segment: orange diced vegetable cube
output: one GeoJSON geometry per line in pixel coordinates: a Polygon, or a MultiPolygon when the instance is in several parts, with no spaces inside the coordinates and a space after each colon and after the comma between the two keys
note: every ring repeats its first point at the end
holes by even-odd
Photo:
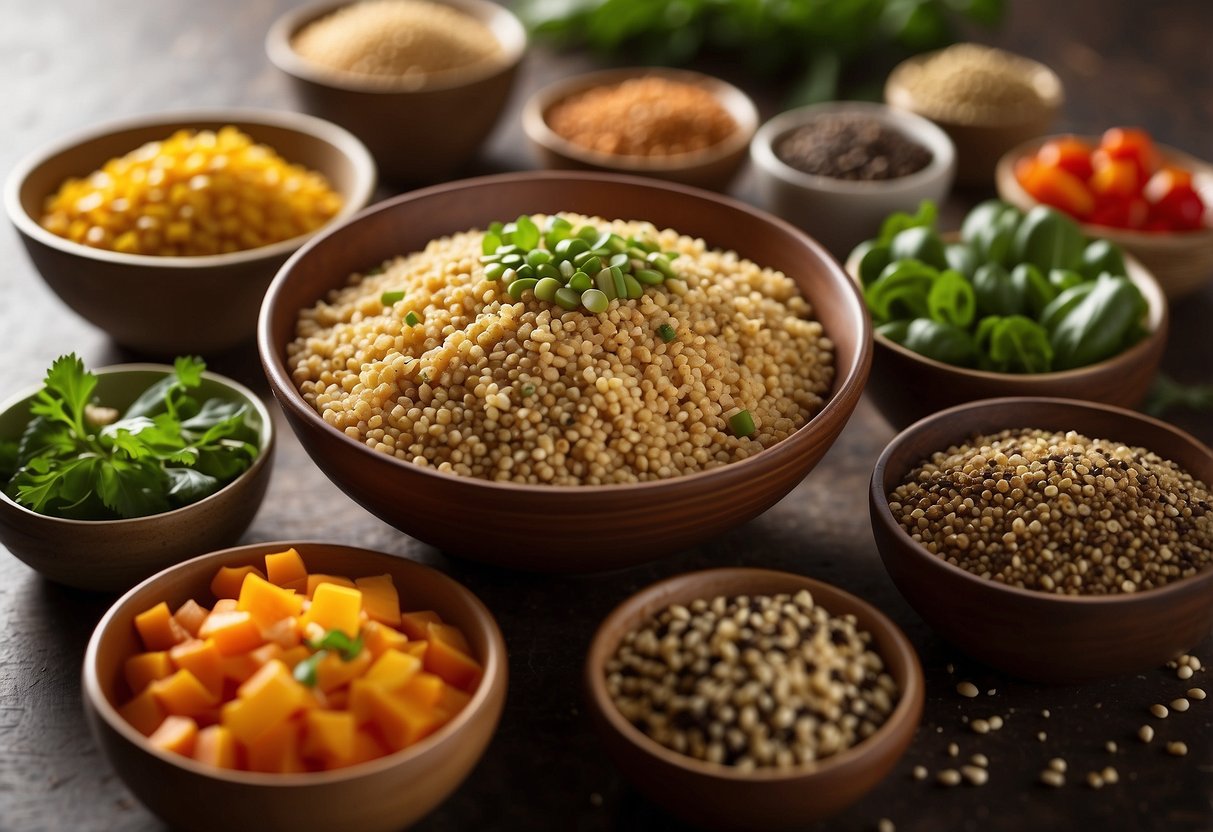
{"type": "Polygon", "coordinates": [[[417,611],[402,613],[399,629],[406,634],[410,640],[423,640],[428,638],[427,627],[428,623],[443,623],[439,615],[433,611],[417,611]]]}
{"type": "Polygon", "coordinates": [[[212,611],[199,630],[199,636],[204,639],[213,639],[220,653],[225,656],[229,656],[250,651],[263,643],[261,631],[248,611],[221,612],[212,611]]]}
{"type": "Polygon", "coordinates": [[[218,768],[233,769],[238,768],[238,751],[235,739],[229,730],[221,725],[211,725],[200,730],[195,741],[193,755],[195,760],[218,768]]]}
{"type": "Polygon", "coordinates": [[[371,722],[372,716],[370,689],[377,686],[372,682],[368,681],[364,676],[353,680],[348,687],[348,697],[347,708],[354,717],[356,724],[360,726],[365,725],[371,722]]]}
{"type": "Polygon", "coordinates": [[[240,653],[229,656],[221,656],[220,664],[224,680],[241,684],[253,675],[261,667],[249,653],[240,653]]]}
{"type": "Polygon", "coordinates": [[[233,612],[238,610],[238,600],[234,597],[232,598],[225,598],[217,600],[211,609],[211,613],[233,612]]]}
{"type": "Polygon", "coordinates": [[[149,686],[125,704],[119,707],[118,711],[124,719],[143,735],[149,736],[157,729],[166,716],[166,712],[157,699],[149,686]]]}
{"type": "Polygon", "coordinates": [[[365,648],[376,658],[389,649],[403,650],[409,638],[394,628],[373,620],[363,625],[362,632],[365,648]]]}
{"type": "Polygon", "coordinates": [[[238,740],[247,745],[262,733],[282,723],[304,707],[308,691],[294,679],[286,665],[277,660],[271,660],[239,687],[237,694],[238,700],[223,707],[222,722],[238,740]]]}
{"type": "Polygon", "coordinates": [[[298,663],[307,659],[312,655],[312,651],[304,645],[298,645],[289,649],[285,650],[279,658],[284,664],[293,669],[298,663]]]}
{"type": "Polygon", "coordinates": [[[371,620],[390,625],[394,627],[399,625],[401,614],[398,593],[391,575],[385,575],[356,578],[355,585],[362,593],[362,601],[363,609],[371,620]]]}
{"type": "Polygon", "coordinates": [[[124,665],[124,675],[132,694],[139,694],[152,682],[156,680],[166,678],[175,671],[167,651],[154,651],[137,654],[127,659],[124,665]]]}
{"type": "Polygon", "coordinates": [[[424,660],[428,646],[428,641],[422,640],[409,640],[400,650],[400,651],[420,659],[424,660]]]}
{"type": "Polygon", "coordinates": [[[364,650],[348,662],[339,655],[331,652],[318,662],[316,669],[316,687],[326,693],[333,691],[348,684],[351,680],[362,675],[375,659],[368,651],[364,650]]]}
{"type": "Polygon", "coordinates": [[[311,623],[319,624],[325,631],[340,630],[352,638],[358,634],[360,627],[359,614],[362,603],[362,594],[359,590],[341,586],[336,584],[326,583],[317,587],[310,607],[300,619],[305,628],[311,623]]]}
{"type": "Polygon", "coordinates": [[[480,664],[463,652],[442,641],[431,640],[425,653],[424,660],[425,669],[439,676],[447,682],[466,691],[471,691],[479,681],[482,671],[480,664]]]}
{"type": "Polygon", "coordinates": [[[326,707],[331,710],[348,711],[349,699],[349,689],[347,687],[325,694],[326,700],[326,707]]]}
{"type": "Polygon", "coordinates": [[[460,628],[448,624],[429,622],[427,626],[427,640],[434,641],[440,641],[458,651],[470,656],[472,652],[470,645],[460,628]]]}
{"type": "Polygon", "coordinates": [[[162,602],[136,616],[134,622],[147,651],[163,651],[184,640],[188,637],[186,632],[173,618],[166,603],[162,602]]]}
{"type": "Polygon", "coordinates": [[[436,675],[423,671],[413,675],[404,686],[398,689],[399,695],[407,698],[416,704],[427,709],[433,709],[442,700],[443,690],[448,686],[444,680],[436,675]]]}
{"type": "Polygon", "coordinates": [[[245,579],[240,591],[238,602],[238,610],[248,611],[259,628],[268,628],[286,618],[298,616],[302,610],[302,598],[290,590],[286,590],[271,583],[254,574],[249,574],[245,579]]]}
{"type": "Polygon", "coordinates": [[[353,589],[355,586],[354,582],[347,578],[343,577],[317,573],[307,575],[307,595],[309,599],[313,598],[318,587],[324,584],[333,584],[353,589]]]}
{"type": "Polygon", "coordinates": [[[445,717],[443,721],[448,721],[462,711],[471,698],[470,694],[464,692],[450,685],[445,685],[439,700],[434,708],[445,717]]]}
{"type": "Polygon", "coordinates": [[[269,582],[278,586],[282,587],[291,582],[303,580],[305,586],[308,573],[306,567],[299,553],[293,547],[283,552],[265,555],[266,575],[269,582]]]}
{"type": "Polygon", "coordinates": [[[221,695],[224,677],[220,654],[213,640],[192,639],[173,647],[169,652],[175,666],[179,669],[188,670],[209,690],[216,696],[221,695]]]}
{"type": "Polygon", "coordinates": [[[372,760],[387,755],[391,751],[379,738],[372,726],[365,726],[356,729],[354,737],[354,750],[350,765],[372,760]]]}
{"type": "Polygon", "coordinates": [[[255,661],[259,667],[263,666],[273,660],[280,660],[285,651],[277,644],[273,643],[269,643],[250,651],[249,655],[255,661]]]}
{"type": "Polygon", "coordinates": [[[197,723],[190,717],[170,715],[164,719],[160,725],[149,737],[150,744],[163,750],[188,756],[192,756],[199,731],[197,723]]]}
{"type": "Polygon", "coordinates": [[[246,743],[248,770],[272,773],[286,773],[301,772],[307,770],[300,756],[300,724],[293,720],[284,720],[263,731],[246,743]]]}
{"type": "Polygon", "coordinates": [[[173,617],[190,636],[196,638],[199,630],[209,611],[190,598],[178,608],[173,617]]]}
{"type": "Polygon", "coordinates": [[[413,744],[438,728],[437,716],[432,710],[372,685],[367,695],[369,698],[372,720],[389,746],[396,751],[413,744]]]}
{"type": "Polygon", "coordinates": [[[416,674],[421,671],[423,663],[414,656],[394,650],[388,650],[376,660],[363,677],[366,681],[371,682],[385,690],[392,691],[400,689],[416,674]]]}
{"type": "Polygon", "coordinates": [[[347,765],[352,761],[355,751],[355,737],[356,727],[353,715],[347,712],[315,710],[306,713],[304,717],[304,738],[302,748],[302,754],[305,758],[318,760],[327,768],[334,768],[347,765]]]}
{"type": "Polygon", "coordinates": [[[248,574],[254,574],[264,579],[265,575],[253,565],[237,567],[221,567],[212,582],[210,587],[213,595],[218,599],[238,599],[243,582],[248,574]]]}
{"type": "Polygon", "coordinates": [[[154,681],[148,689],[167,714],[182,716],[195,716],[215,706],[218,702],[218,695],[211,692],[191,671],[182,669],[165,679],[154,681]]]}

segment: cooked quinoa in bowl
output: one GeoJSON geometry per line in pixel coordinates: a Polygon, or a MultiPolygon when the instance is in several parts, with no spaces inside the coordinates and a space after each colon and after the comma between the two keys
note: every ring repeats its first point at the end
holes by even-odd
{"type": "Polygon", "coordinates": [[[425,248],[349,277],[347,284],[299,313],[294,338],[286,348],[286,367],[303,398],[328,424],[373,449],[411,463],[469,477],[538,485],[599,485],[659,480],[718,467],[753,455],[787,438],[821,410],[834,382],[834,346],[790,277],[670,229],[660,230],[651,224],[560,214],[567,223],[645,243],[668,259],[673,278],[643,284],[639,297],[618,296],[601,313],[540,299],[541,286],[510,290],[508,278],[486,276],[486,230],[470,230],[431,241],[425,248]]]}

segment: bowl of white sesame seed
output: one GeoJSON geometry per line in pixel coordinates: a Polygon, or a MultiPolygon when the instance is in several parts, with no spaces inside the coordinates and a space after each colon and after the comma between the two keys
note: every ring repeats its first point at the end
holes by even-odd
{"type": "Polygon", "coordinates": [[[975,402],[948,409],[913,424],[890,442],[875,465],[868,499],[873,528],[883,563],[903,596],[938,633],[976,658],[1018,677],[1049,682],[1076,682],[1140,671],[1175,658],[1209,635],[1213,621],[1213,451],[1189,435],[1159,420],[1109,405],[1050,398],[1003,398],[975,402]]]}
{"type": "Polygon", "coordinates": [[[832,444],[858,402],[870,361],[870,326],[857,288],[823,249],[802,232],[761,211],[706,191],[645,179],[598,173],[528,172],[447,183],[382,203],[300,253],[281,270],[261,310],[259,349],[271,387],[304,447],[330,478],[364,507],[401,530],[453,554],[515,568],[557,572],[596,572],[659,558],[718,535],[762,513],[799,483],[832,444]]]}

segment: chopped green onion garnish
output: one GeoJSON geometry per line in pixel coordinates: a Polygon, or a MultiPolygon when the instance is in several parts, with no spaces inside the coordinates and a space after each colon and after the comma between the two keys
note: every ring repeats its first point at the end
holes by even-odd
{"type": "Polygon", "coordinates": [[[411,327],[420,323],[420,319],[414,311],[409,311],[406,315],[404,320],[405,324],[411,327]]]}
{"type": "Polygon", "coordinates": [[[293,676],[296,681],[308,687],[315,687],[317,683],[317,667],[327,654],[325,650],[320,650],[308,658],[295,665],[293,672],[293,676]]]}
{"type": "Polygon", "coordinates": [[[385,291],[381,296],[381,301],[384,306],[390,306],[404,299],[406,293],[402,291],[385,291]]]}
{"type": "Polygon", "coordinates": [[[748,410],[744,409],[729,418],[728,422],[731,431],[735,436],[742,437],[750,437],[755,431],[755,426],[753,418],[748,410]]]}
{"type": "Polygon", "coordinates": [[[672,341],[676,338],[676,331],[670,324],[662,324],[657,330],[659,335],[664,342],[668,343],[672,341]]]}
{"type": "Polygon", "coordinates": [[[363,648],[363,637],[351,638],[344,632],[340,630],[329,630],[320,640],[305,640],[306,645],[310,648],[317,651],[332,650],[337,651],[343,660],[349,661],[357,657],[363,648]]]}

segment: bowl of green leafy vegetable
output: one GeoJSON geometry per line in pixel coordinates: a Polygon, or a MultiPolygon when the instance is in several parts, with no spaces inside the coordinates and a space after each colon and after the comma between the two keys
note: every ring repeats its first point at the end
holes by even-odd
{"type": "Polygon", "coordinates": [[[82,589],[111,592],[123,590],[172,563],[235,543],[252,520],[264,496],[271,471],[274,431],[271,415],[254,392],[227,378],[207,371],[199,358],[178,358],[173,366],[153,364],[116,365],[89,372],[74,354],[57,358],[40,386],[18,393],[0,406],[0,545],[50,580],[82,589]]]}
{"type": "Polygon", "coordinates": [[[1166,298],[1156,279],[1139,263],[1107,240],[1087,238],[1072,220],[1043,205],[1026,213],[995,199],[977,205],[966,217],[958,234],[936,232],[934,205],[924,202],[916,215],[890,214],[877,237],[860,244],[847,260],[847,270],[861,286],[874,326],[873,367],[867,391],[890,425],[900,428],[941,409],[975,400],[1008,396],[1040,396],[1078,399],[1134,408],[1146,397],[1161,361],[1169,319],[1166,298]]]}

